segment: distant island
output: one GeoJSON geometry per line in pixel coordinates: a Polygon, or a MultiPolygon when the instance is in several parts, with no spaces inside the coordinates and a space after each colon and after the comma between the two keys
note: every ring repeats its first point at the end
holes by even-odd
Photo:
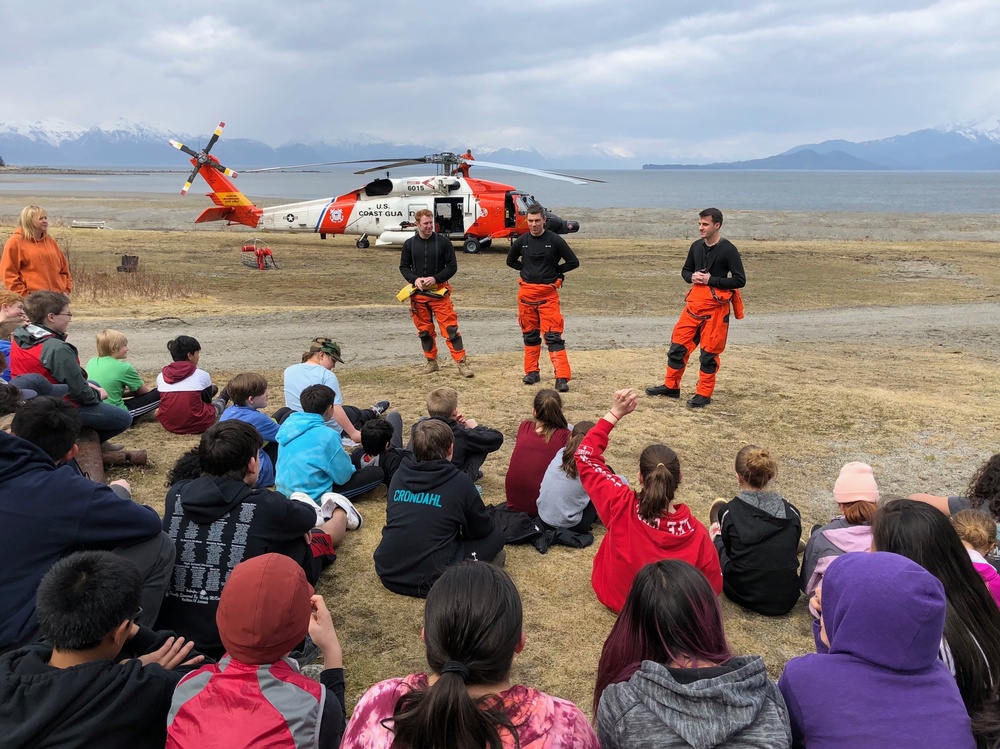
{"type": "Polygon", "coordinates": [[[643,170],[738,170],[869,171],[899,170],[992,171],[1000,170],[1000,127],[993,130],[952,127],[920,130],[904,135],[858,143],[842,140],[833,140],[798,146],[780,154],[752,160],[695,165],[687,164],[643,164],[643,170]]]}

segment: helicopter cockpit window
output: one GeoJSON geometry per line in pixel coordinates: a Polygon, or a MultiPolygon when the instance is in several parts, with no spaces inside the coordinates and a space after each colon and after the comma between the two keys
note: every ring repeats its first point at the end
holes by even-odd
{"type": "Polygon", "coordinates": [[[518,194],[517,197],[517,212],[522,215],[525,215],[527,212],[527,208],[534,202],[533,197],[530,202],[528,201],[524,195],[518,194]]]}

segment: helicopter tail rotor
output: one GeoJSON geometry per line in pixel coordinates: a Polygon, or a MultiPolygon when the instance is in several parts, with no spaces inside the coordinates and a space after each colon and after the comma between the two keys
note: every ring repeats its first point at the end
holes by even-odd
{"type": "Polygon", "coordinates": [[[200,151],[195,151],[182,143],[173,139],[169,140],[169,145],[190,156],[195,163],[194,167],[181,191],[181,195],[186,195],[201,169],[206,166],[217,170],[229,177],[238,177],[237,173],[221,164],[215,157],[208,155],[211,149],[219,139],[225,126],[225,122],[220,122],[205,148],[200,151]]]}

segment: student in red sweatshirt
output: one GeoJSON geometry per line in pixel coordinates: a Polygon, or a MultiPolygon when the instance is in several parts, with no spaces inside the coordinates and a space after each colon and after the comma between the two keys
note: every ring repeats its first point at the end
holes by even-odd
{"type": "Polygon", "coordinates": [[[638,398],[634,390],[624,389],[614,392],[611,409],[586,436],[575,454],[581,481],[608,530],[594,559],[592,584],[600,602],[617,613],[621,610],[635,575],[645,564],[667,558],[681,559],[702,571],[717,595],[722,592],[722,577],[718,555],[704,525],[692,515],[688,506],[673,501],[681,476],[679,461],[673,450],[661,444],[648,445],[639,456],[639,491],[634,491],[606,465],[604,458],[610,432],[621,418],[635,410],[638,398]]]}

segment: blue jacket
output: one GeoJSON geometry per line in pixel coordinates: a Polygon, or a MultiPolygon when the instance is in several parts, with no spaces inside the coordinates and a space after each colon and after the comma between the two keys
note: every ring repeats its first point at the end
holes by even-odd
{"type": "Polygon", "coordinates": [[[23,641],[36,632],[35,592],[41,579],[54,563],[73,551],[88,549],[112,549],[148,540],[162,532],[161,521],[156,511],[119,496],[108,486],[91,481],[67,465],[56,467],[48,456],[33,444],[0,431],[0,650],[23,641]]]}
{"type": "Polygon", "coordinates": [[[277,432],[277,441],[280,447],[276,469],[276,489],[287,496],[296,491],[304,492],[318,503],[323,494],[332,490],[332,486],[346,483],[355,471],[352,461],[343,448],[340,434],[325,424],[321,415],[294,411],[284,422],[277,432]]]}

